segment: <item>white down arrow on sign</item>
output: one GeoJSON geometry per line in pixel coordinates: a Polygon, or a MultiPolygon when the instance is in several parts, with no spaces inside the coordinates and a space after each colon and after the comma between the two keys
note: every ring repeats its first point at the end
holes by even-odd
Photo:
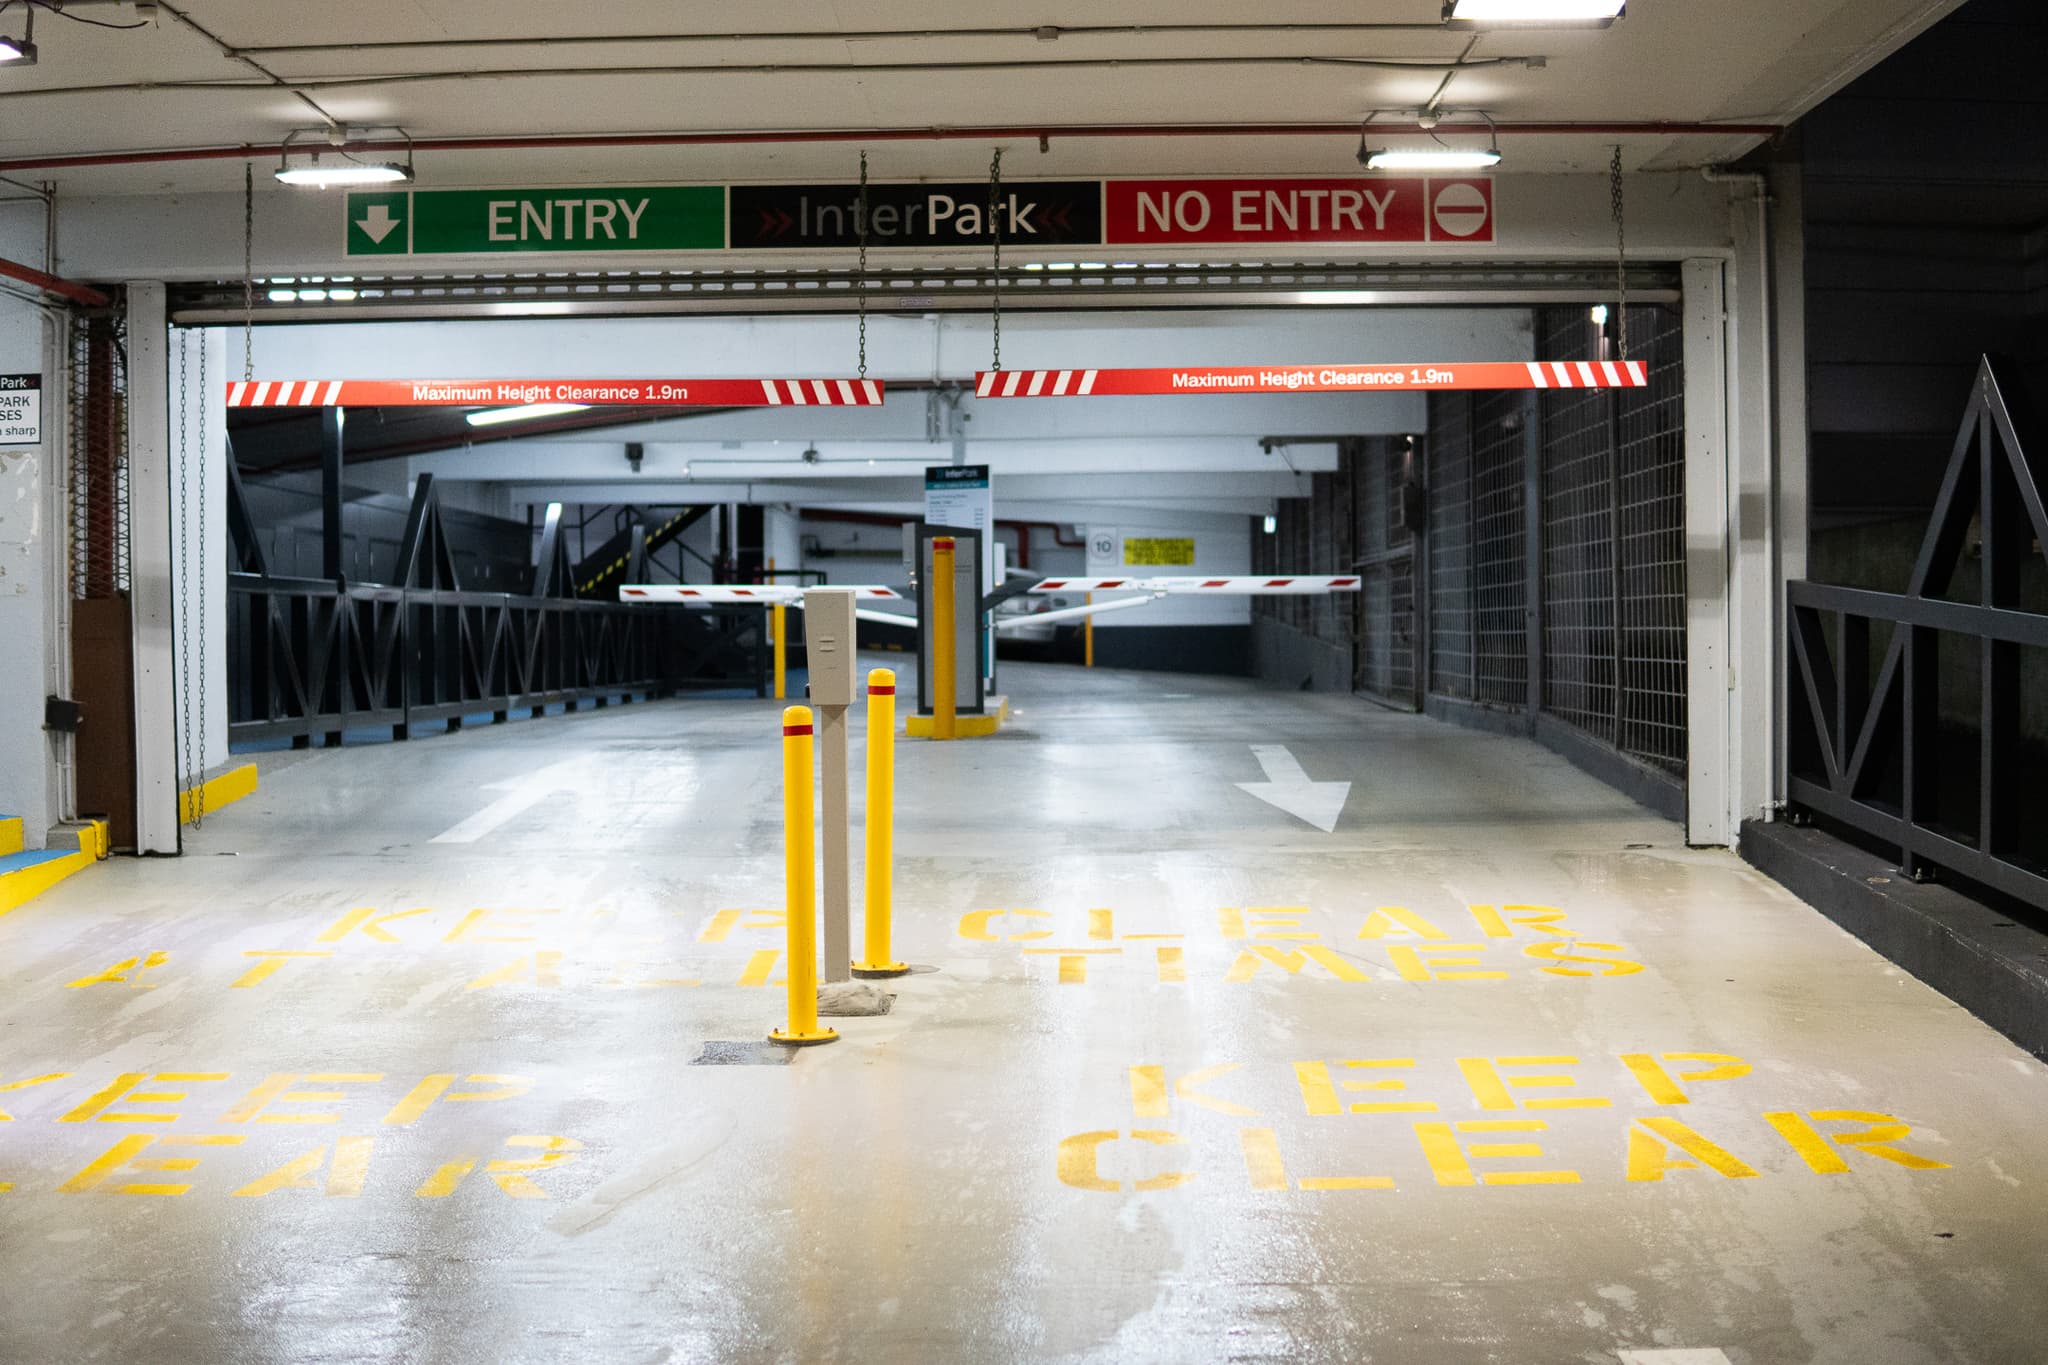
{"type": "Polygon", "coordinates": [[[396,228],[402,225],[403,220],[392,216],[387,206],[381,203],[369,207],[364,218],[355,223],[374,244],[379,244],[396,228]]]}

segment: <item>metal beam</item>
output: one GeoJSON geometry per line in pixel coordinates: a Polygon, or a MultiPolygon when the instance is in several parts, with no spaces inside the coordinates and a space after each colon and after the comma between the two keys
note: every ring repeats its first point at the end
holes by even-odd
{"type": "Polygon", "coordinates": [[[337,581],[343,576],[344,524],[345,493],[343,484],[345,411],[338,407],[321,409],[322,428],[322,523],[323,577],[337,581]]]}

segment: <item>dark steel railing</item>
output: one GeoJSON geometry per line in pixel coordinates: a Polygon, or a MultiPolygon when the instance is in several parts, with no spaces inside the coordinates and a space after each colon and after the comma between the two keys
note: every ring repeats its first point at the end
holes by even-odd
{"type": "Polygon", "coordinates": [[[521,709],[538,716],[548,707],[664,695],[693,686],[746,686],[765,696],[768,674],[765,613],[756,608],[675,609],[578,598],[556,507],[549,510],[531,592],[516,594],[464,590],[458,583],[429,476],[419,480],[393,584],[271,576],[231,474],[230,522],[239,568],[228,576],[229,714],[231,741],[288,738],[302,748],[321,735],[332,745],[349,729],[389,727],[394,738],[406,739],[417,722],[443,722],[456,729],[465,717],[487,713],[500,722],[521,709]]]}
{"type": "Polygon", "coordinates": [[[1943,869],[2048,911],[2048,866],[2044,866],[2039,816],[2040,784],[2028,753],[2022,708],[2022,649],[2048,649],[2048,613],[2022,607],[2021,570],[2048,539],[2048,510],[2037,465],[2039,438],[2000,365],[1984,360],[1906,593],[1892,594],[1800,581],[1786,585],[1792,686],[1787,690],[1790,803],[1896,847],[1906,872],[1921,878],[1943,869]],[[1975,753],[1943,737],[1941,695],[1946,652],[1951,694],[1968,675],[1962,658],[1972,658],[1977,674],[1975,753]],[[1948,596],[1973,521],[1980,529],[1978,601],[1964,603],[1948,596]]]}

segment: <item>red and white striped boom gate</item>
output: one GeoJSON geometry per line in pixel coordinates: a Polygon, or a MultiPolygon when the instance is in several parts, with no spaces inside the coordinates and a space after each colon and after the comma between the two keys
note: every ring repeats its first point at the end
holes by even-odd
{"type": "Polygon", "coordinates": [[[307,379],[235,382],[228,385],[226,405],[232,408],[283,407],[495,407],[531,405],[735,407],[880,406],[885,386],[879,380],[790,378],[655,379],[459,379],[401,380],[307,379]]]}
{"type": "Polygon", "coordinates": [[[1235,367],[1025,370],[982,371],[977,374],[976,395],[981,398],[1391,392],[1646,388],[1650,382],[1644,362],[1519,361],[1515,362],[1368,363],[1235,367]]]}
{"type": "MultiPolygon", "coordinates": [[[[804,591],[801,587],[785,585],[677,584],[630,584],[619,588],[620,599],[627,602],[674,603],[689,605],[759,604],[800,605],[804,591]]],[[[850,588],[857,600],[902,600],[903,595],[894,589],[879,585],[858,585],[850,588]]]]}
{"type": "Polygon", "coordinates": [[[1171,595],[1260,596],[1295,596],[1360,591],[1361,578],[1354,575],[1253,575],[1245,576],[1182,576],[1047,578],[1028,590],[1035,594],[1129,591],[1171,595]]]}

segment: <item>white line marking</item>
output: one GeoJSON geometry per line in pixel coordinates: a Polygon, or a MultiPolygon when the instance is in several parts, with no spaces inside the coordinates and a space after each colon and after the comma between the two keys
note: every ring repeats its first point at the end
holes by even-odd
{"type": "Polygon", "coordinates": [[[811,382],[819,405],[831,405],[833,400],[830,395],[826,383],[822,380],[815,380],[811,382]]]}
{"type": "Polygon", "coordinates": [[[1052,392],[1052,396],[1064,396],[1073,374],[1072,370],[1060,370],[1057,375],[1052,392]]]}
{"type": "Polygon", "coordinates": [[[1022,371],[1013,370],[1007,373],[1002,393],[1003,397],[1007,398],[1015,395],[1023,375],[1022,371]]]}
{"type": "Polygon", "coordinates": [[[1623,381],[1613,362],[1602,361],[1601,366],[1609,386],[1620,387],[1623,381]]]}
{"type": "Polygon", "coordinates": [[[881,405],[883,401],[880,390],[875,381],[867,380],[861,380],[861,384],[868,405],[881,405]]]}
{"type": "Polygon", "coordinates": [[[430,840],[434,843],[473,843],[560,791],[574,785],[569,772],[578,765],[572,761],[550,765],[525,777],[486,785],[484,790],[502,790],[508,793],[430,840]]]}
{"type": "Polygon", "coordinates": [[[343,380],[333,380],[329,384],[321,406],[335,406],[343,386],[343,380]]]}
{"type": "Polygon", "coordinates": [[[778,406],[783,403],[775,380],[763,380],[762,383],[768,404],[772,406],[778,406]]]}
{"type": "Polygon", "coordinates": [[[1077,390],[1078,396],[1086,396],[1091,393],[1098,374],[1097,370],[1090,369],[1084,372],[1081,382],[1077,390]]]}
{"type": "Polygon", "coordinates": [[[1733,1365],[1728,1356],[1719,1348],[1684,1348],[1680,1349],[1624,1349],[1617,1352],[1622,1365],[1733,1365]]]}
{"type": "Polygon", "coordinates": [[[245,381],[237,381],[232,385],[227,406],[236,407],[242,406],[247,390],[252,386],[245,381]]]}
{"type": "Polygon", "coordinates": [[[844,380],[840,380],[836,382],[842,400],[845,405],[855,405],[857,402],[850,383],[844,380]]]}
{"type": "Polygon", "coordinates": [[[988,397],[992,391],[996,377],[996,372],[988,371],[981,374],[977,388],[977,397],[988,397]]]}
{"type": "Polygon", "coordinates": [[[1034,397],[1039,396],[1044,388],[1049,372],[1042,370],[1032,371],[1032,378],[1026,396],[1034,397]]]}
{"type": "Polygon", "coordinates": [[[1535,387],[1541,389],[1547,389],[1550,385],[1539,362],[1527,362],[1527,368],[1535,387]]]}
{"type": "Polygon", "coordinates": [[[1551,362],[1551,366],[1559,387],[1564,388],[1572,387],[1572,381],[1569,372],[1563,362],[1551,362]]]}
{"type": "Polygon", "coordinates": [[[1574,362],[1586,388],[1597,387],[1598,382],[1590,364],[1586,362],[1574,362]]]}

